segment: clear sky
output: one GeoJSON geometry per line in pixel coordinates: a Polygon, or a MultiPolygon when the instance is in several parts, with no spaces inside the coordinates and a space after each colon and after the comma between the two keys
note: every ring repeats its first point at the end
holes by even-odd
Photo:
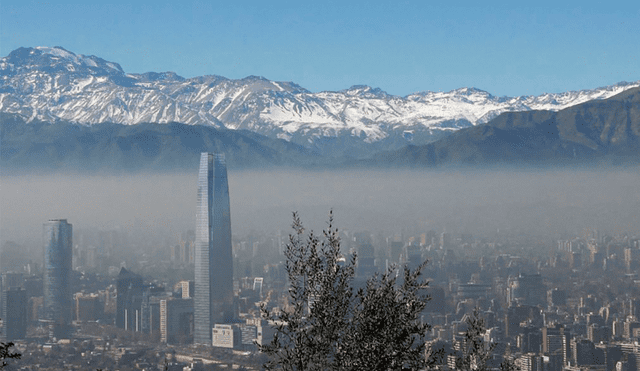
{"type": "Polygon", "coordinates": [[[254,74],[278,81],[292,81],[312,91],[337,90],[364,83],[401,96],[420,91],[447,91],[462,87],[477,87],[500,97],[594,88],[619,82],[640,80],[640,2],[530,1],[524,7],[517,1],[502,2],[396,1],[166,1],[60,1],[0,0],[0,53],[3,57],[20,46],[61,46],[77,54],[94,55],[119,63],[126,72],[173,71],[185,77],[213,74],[235,79],[254,74]]]}

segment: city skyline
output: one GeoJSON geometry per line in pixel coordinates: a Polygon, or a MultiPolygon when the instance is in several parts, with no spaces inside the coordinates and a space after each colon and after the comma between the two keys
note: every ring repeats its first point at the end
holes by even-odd
{"type": "MultiPolygon", "coordinates": [[[[640,240],[636,234],[613,234],[594,228],[585,228],[577,235],[569,233],[557,240],[544,233],[536,236],[502,230],[479,235],[423,225],[416,229],[406,225],[401,229],[342,230],[337,236],[346,255],[357,251],[356,281],[396,265],[414,266],[421,261],[429,261],[423,272],[429,279],[430,302],[421,316],[433,327],[426,335],[428,339],[455,347],[463,333],[460,327],[477,309],[486,322],[486,335],[496,347],[491,359],[513,361],[523,370],[541,370],[532,366],[536,363],[549,370],[561,370],[565,366],[606,365],[609,370],[617,363],[634,368],[640,358],[636,342],[639,337],[638,325],[637,276],[640,265],[640,240]]],[[[289,292],[280,232],[267,234],[258,232],[235,236],[232,266],[238,266],[233,282],[234,314],[223,313],[206,324],[194,318],[194,302],[190,297],[194,263],[174,253],[181,239],[189,240],[187,232],[159,247],[165,252],[152,258],[142,250],[131,260],[124,259],[124,253],[140,247],[135,240],[119,237],[120,232],[109,233],[108,244],[104,234],[84,235],[78,231],[74,259],[80,257],[86,248],[97,246],[105,265],[76,269],[72,290],[76,293],[76,318],[69,327],[74,332],[67,338],[74,343],[58,352],[55,362],[100,368],[116,364],[162,363],[160,356],[148,358],[146,350],[171,346],[179,357],[226,359],[225,349],[235,349],[233,364],[257,364],[247,369],[258,369],[258,344],[264,344],[273,338],[274,330],[255,308],[260,305],[279,309],[289,292]],[[208,333],[210,323],[213,327],[213,340],[193,341],[194,330],[208,333]],[[130,291],[136,286],[145,286],[143,295],[130,291]],[[139,275],[133,285],[126,278],[139,275]],[[92,344],[82,339],[92,335],[92,344]],[[132,349],[123,356],[120,349],[132,349]],[[191,343],[207,345],[195,348],[191,343]]],[[[199,206],[206,218],[197,219],[204,228],[197,231],[207,238],[208,266],[219,272],[225,267],[209,248],[217,240],[225,240],[225,233],[214,233],[231,225],[215,222],[215,215],[228,215],[228,185],[224,155],[203,152],[198,181],[202,183],[199,206]]],[[[39,314],[38,277],[26,272],[3,273],[4,287],[24,286],[28,319],[27,336],[16,333],[20,351],[35,338],[51,340],[39,314]]],[[[45,241],[66,241],[72,234],[46,230],[47,224],[70,232],[72,226],[61,219],[45,223],[45,241]]],[[[22,364],[39,363],[50,358],[44,350],[30,353],[22,364]]],[[[223,304],[211,300],[208,314],[224,312],[223,304]]]]}

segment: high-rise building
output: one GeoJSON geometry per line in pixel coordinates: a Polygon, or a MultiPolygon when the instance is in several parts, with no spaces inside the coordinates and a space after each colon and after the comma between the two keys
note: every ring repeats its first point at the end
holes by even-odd
{"type": "Polygon", "coordinates": [[[418,266],[423,262],[422,255],[421,247],[416,243],[412,243],[405,246],[405,262],[411,270],[417,269],[418,266]]]}
{"type": "Polygon", "coordinates": [[[75,319],[82,322],[93,321],[99,319],[103,311],[102,305],[99,300],[99,296],[96,294],[91,294],[77,293],[74,295],[75,305],[75,319]]]}
{"type": "Polygon", "coordinates": [[[231,238],[230,205],[227,172],[225,158],[223,154],[201,153],[198,184],[196,223],[195,254],[194,337],[194,343],[212,345],[212,329],[215,323],[229,322],[233,315],[233,268],[231,238]]]}
{"type": "Polygon", "coordinates": [[[359,277],[368,278],[372,276],[376,273],[375,258],[375,250],[371,242],[370,234],[367,232],[362,232],[358,233],[355,233],[355,240],[357,252],[356,275],[359,277]]]}
{"type": "Polygon", "coordinates": [[[161,319],[160,306],[161,300],[166,300],[173,297],[172,293],[165,291],[163,287],[151,285],[153,286],[146,287],[142,295],[141,311],[140,318],[140,331],[149,334],[159,334],[161,326],[160,317],[161,319]]]}
{"type": "Polygon", "coordinates": [[[402,241],[392,241],[390,244],[390,256],[391,262],[396,263],[396,264],[400,262],[400,257],[401,257],[404,244],[402,241]]]}
{"type": "Polygon", "coordinates": [[[44,241],[44,319],[50,323],[51,337],[65,338],[70,335],[73,306],[72,292],[70,285],[72,266],[72,225],[68,223],[66,219],[55,219],[44,223],[43,237],[44,241]]]}
{"type": "Polygon", "coordinates": [[[160,341],[164,343],[187,342],[192,334],[193,324],[194,326],[193,317],[194,304],[192,299],[165,298],[160,301],[160,341]]]}
{"type": "Polygon", "coordinates": [[[547,292],[540,274],[533,274],[529,275],[521,273],[515,280],[512,285],[510,297],[510,302],[518,302],[525,305],[536,306],[545,306],[547,299],[547,292]]]}
{"type": "Polygon", "coordinates": [[[2,308],[2,312],[3,328],[0,334],[0,340],[5,341],[12,341],[18,339],[24,339],[26,335],[27,323],[27,300],[26,291],[19,287],[12,287],[2,292],[2,297],[3,301],[2,308]]]}
{"type": "Polygon", "coordinates": [[[571,353],[570,344],[571,334],[569,330],[560,325],[556,325],[552,327],[544,327],[541,329],[542,341],[542,352],[546,355],[558,354],[562,356],[562,364],[566,364],[570,357],[570,351],[571,353]]]}
{"type": "Polygon", "coordinates": [[[140,324],[141,311],[144,287],[142,277],[127,270],[123,267],[118,275],[117,284],[116,326],[123,329],[131,331],[141,331],[140,324]]]}
{"type": "Polygon", "coordinates": [[[193,298],[194,295],[195,283],[196,282],[188,280],[184,280],[179,282],[176,286],[180,289],[181,293],[181,297],[184,299],[193,298]]]}
{"type": "MultiPolygon", "coordinates": [[[[0,281],[0,292],[4,293],[8,289],[16,287],[20,288],[24,288],[24,277],[22,273],[9,272],[2,274],[0,281]]],[[[2,308],[4,304],[4,295],[0,295],[0,308],[2,308]]]]}

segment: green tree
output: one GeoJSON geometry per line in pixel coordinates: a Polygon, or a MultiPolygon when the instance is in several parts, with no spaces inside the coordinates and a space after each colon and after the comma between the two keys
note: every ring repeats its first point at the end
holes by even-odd
{"type": "Polygon", "coordinates": [[[270,359],[265,365],[265,369],[302,370],[386,370],[423,369],[431,365],[425,356],[425,333],[431,327],[421,321],[420,314],[429,298],[423,293],[428,283],[421,279],[421,271],[426,262],[413,271],[405,267],[399,280],[395,267],[369,279],[361,289],[354,289],[355,254],[346,259],[341,256],[338,229],[333,227],[333,217],[330,213],[328,227],[319,238],[311,231],[305,238],[305,230],[298,216],[294,213],[292,226],[295,233],[291,234],[285,251],[287,272],[290,286],[288,293],[290,307],[276,313],[263,306],[261,310],[264,318],[277,322],[274,340],[260,348],[270,359]]]}

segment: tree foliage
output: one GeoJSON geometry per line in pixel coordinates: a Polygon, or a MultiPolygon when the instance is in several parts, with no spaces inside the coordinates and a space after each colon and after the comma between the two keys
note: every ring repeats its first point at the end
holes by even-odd
{"type": "Polygon", "coordinates": [[[302,370],[384,370],[423,369],[429,365],[425,357],[425,333],[431,327],[419,319],[429,297],[423,293],[428,283],[420,278],[425,262],[413,271],[405,267],[399,278],[395,268],[369,278],[363,288],[356,289],[354,283],[356,255],[345,259],[341,256],[338,229],[333,227],[333,217],[330,213],[328,226],[320,237],[311,232],[307,235],[298,215],[293,213],[293,231],[285,250],[287,272],[290,285],[288,296],[290,307],[277,313],[262,307],[263,318],[277,322],[276,332],[273,341],[259,348],[270,357],[265,369],[302,370]]]}
{"type": "Polygon", "coordinates": [[[479,309],[476,307],[470,315],[466,319],[466,330],[464,334],[464,338],[460,343],[460,353],[456,360],[456,370],[472,370],[483,371],[487,370],[487,362],[490,358],[495,345],[493,344],[486,344],[483,336],[486,328],[484,319],[480,316],[479,309]]]}
{"type": "MultiPolygon", "coordinates": [[[[496,344],[492,343],[488,343],[484,341],[484,334],[486,330],[486,326],[485,321],[480,314],[479,308],[476,307],[471,314],[467,316],[465,321],[466,329],[464,333],[464,337],[459,343],[459,351],[456,358],[456,370],[463,370],[486,371],[490,369],[488,364],[493,354],[496,344]]],[[[501,371],[519,371],[519,369],[510,358],[505,357],[499,366],[501,371]]]]}
{"type": "Polygon", "coordinates": [[[7,364],[6,359],[19,359],[21,358],[21,354],[14,352],[13,352],[9,349],[14,346],[14,343],[10,342],[6,343],[4,342],[0,342],[0,369],[4,368],[7,364]]]}

